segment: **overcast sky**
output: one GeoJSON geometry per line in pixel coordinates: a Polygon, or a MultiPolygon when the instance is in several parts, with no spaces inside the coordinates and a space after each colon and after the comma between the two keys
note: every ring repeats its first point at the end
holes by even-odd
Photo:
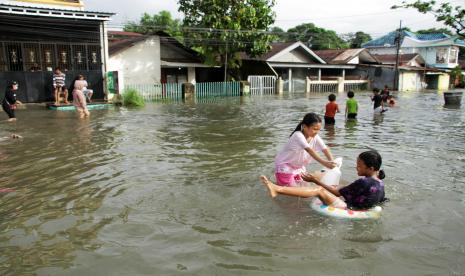
{"type": "MultiPolygon", "coordinates": [[[[367,32],[375,38],[383,35],[397,28],[401,19],[403,25],[409,27],[414,31],[434,27],[443,27],[441,23],[436,22],[433,16],[429,14],[422,14],[412,9],[406,9],[391,10],[390,7],[396,4],[400,4],[403,0],[281,0],[277,0],[274,9],[276,16],[275,25],[286,30],[302,23],[313,23],[320,27],[333,30],[340,34],[359,31],[367,32]]],[[[91,11],[104,11],[117,13],[109,24],[113,27],[121,27],[126,21],[137,21],[144,12],[155,14],[163,10],[168,10],[176,18],[182,18],[182,14],[177,11],[178,7],[176,0],[134,0],[128,1],[104,0],[85,0],[85,9],[91,11]]],[[[451,0],[452,5],[465,5],[465,0],[451,0]]]]}

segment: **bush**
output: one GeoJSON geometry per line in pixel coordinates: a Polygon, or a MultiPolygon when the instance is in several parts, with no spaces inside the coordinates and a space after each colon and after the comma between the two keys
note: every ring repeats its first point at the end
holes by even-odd
{"type": "Polygon", "coordinates": [[[145,101],[142,96],[139,95],[137,90],[133,89],[126,89],[122,95],[123,101],[123,106],[130,107],[142,107],[145,105],[145,101]]]}

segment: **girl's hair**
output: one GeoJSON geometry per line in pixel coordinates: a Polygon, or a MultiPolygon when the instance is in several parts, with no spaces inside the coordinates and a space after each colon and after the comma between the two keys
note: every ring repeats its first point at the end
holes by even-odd
{"type": "Polygon", "coordinates": [[[385,174],[383,170],[379,170],[382,164],[382,158],[380,154],[376,151],[374,150],[369,150],[371,151],[366,151],[361,153],[358,158],[363,161],[363,162],[367,167],[371,167],[375,169],[374,170],[378,171],[378,175],[379,179],[383,179],[385,178],[385,174]]]}
{"type": "Polygon", "coordinates": [[[317,123],[321,123],[322,121],[320,117],[315,113],[307,113],[304,117],[302,121],[299,123],[295,129],[291,134],[291,136],[297,131],[301,131],[302,129],[302,125],[310,126],[317,123]]]}

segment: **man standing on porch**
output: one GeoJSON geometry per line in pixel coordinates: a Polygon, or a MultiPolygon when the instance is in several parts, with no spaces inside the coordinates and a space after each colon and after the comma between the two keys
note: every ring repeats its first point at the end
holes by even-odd
{"type": "Polygon", "coordinates": [[[65,84],[66,76],[64,73],[62,73],[59,67],[56,67],[53,76],[53,82],[55,101],[55,105],[59,105],[59,94],[62,93],[64,94],[64,102],[65,104],[69,104],[68,99],[68,91],[65,84]]]}

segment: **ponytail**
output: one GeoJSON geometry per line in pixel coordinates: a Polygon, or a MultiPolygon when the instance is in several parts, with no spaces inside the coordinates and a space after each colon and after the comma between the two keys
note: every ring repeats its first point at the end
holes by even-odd
{"type": "Polygon", "coordinates": [[[385,174],[384,170],[380,169],[382,170],[379,170],[378,174],[378,178],[381,180],[385,178],[386,175],[385,174]]]}
{"type": "Polygon", "coordinates": [[[314,125],[312,124],[320,123],[322,122],[321,118],[315,113],[307,113],[304,117],[302,121],[298,124],[294,131],[292,132],[290,136],[291,136],[297,131],[302,131],[302,129],[303,125],[310,126],[314,125]]]}
{"type": "Polygon", "coordinates": [[[302,124],[304,123],[300,122],[295,129],[291,134],[290,136],[291,136],[297,131],[302,131],[302,124]]]}

